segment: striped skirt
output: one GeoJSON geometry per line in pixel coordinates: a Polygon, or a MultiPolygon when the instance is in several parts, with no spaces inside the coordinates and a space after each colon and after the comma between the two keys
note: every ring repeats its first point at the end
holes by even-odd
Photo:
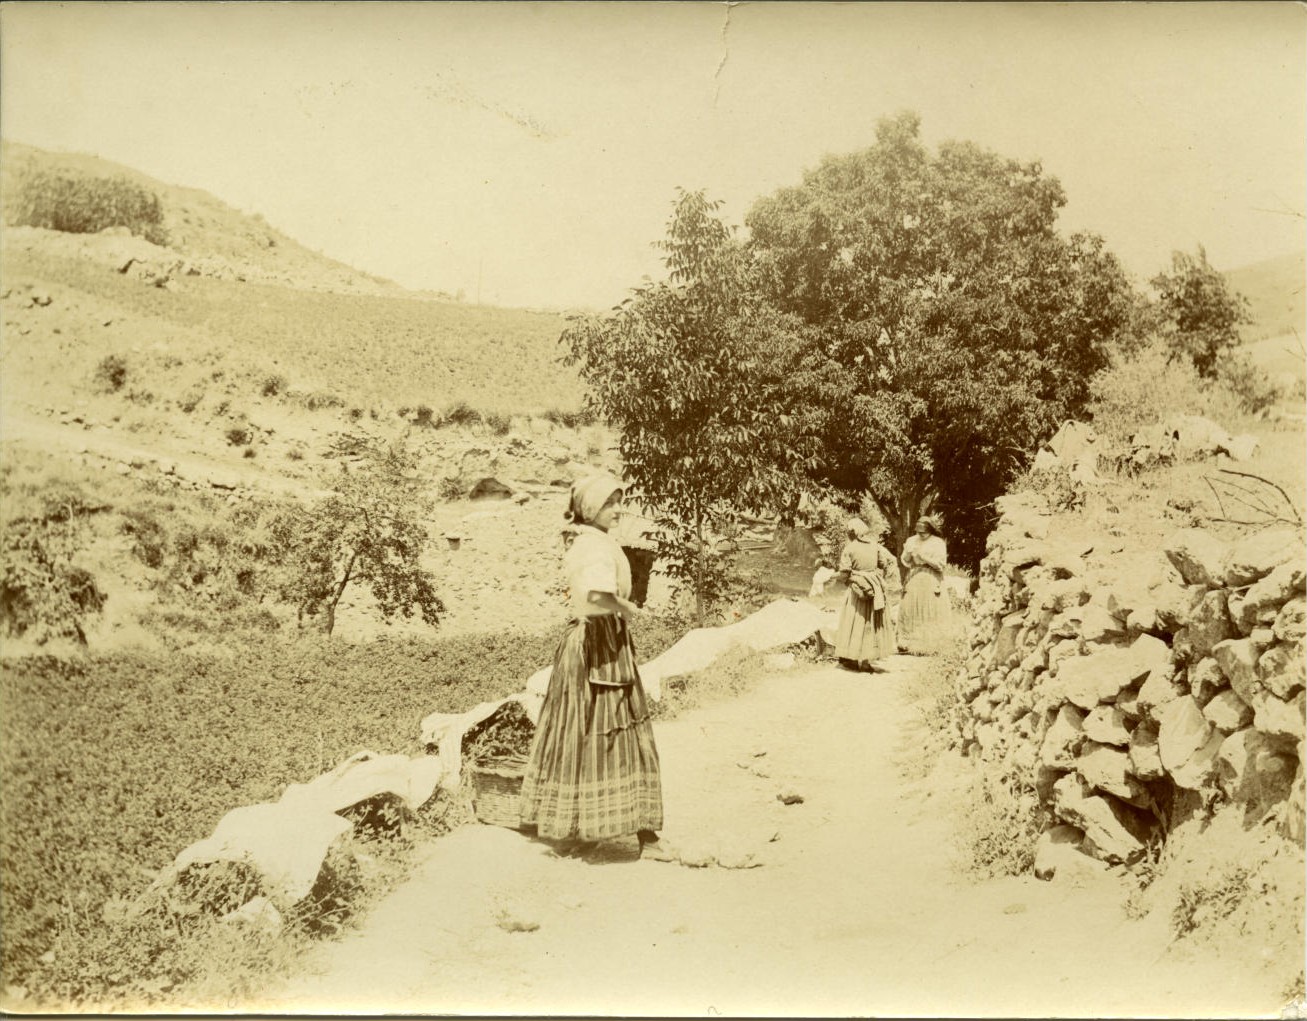
{"type": "Polygon", "coordinates": [[[663,815],[659,763],[646,698],[638,676],[634,649],[625,622],[612,615],[572,621],[559,644],[523,780],[520,808],[522,825],[535,825],[540,836],[552,839],[600,840],[661,828],[663,815]]]}

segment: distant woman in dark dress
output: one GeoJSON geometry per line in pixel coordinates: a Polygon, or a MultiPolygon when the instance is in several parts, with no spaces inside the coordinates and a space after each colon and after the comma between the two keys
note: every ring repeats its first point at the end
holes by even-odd
{"type": "Polygon", "coordinates": [[[896,651],[891,614],[891,596],[898,590],[898,566],[894,555],[873,539],[869,526],[859,518],[852,518],[847,525],[848,540],[841,554],[837,575],[848,583],[848,591],[841,613],[836,636],[836,655],[843,666],[856,670],[872,670],[876,661],[896,651]]]}

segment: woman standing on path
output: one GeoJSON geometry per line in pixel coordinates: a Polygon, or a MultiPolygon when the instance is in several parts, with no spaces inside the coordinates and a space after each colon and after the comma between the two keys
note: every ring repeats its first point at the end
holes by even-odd
{"type": "Polygon", "coordinates": [[[848,583],[848,592],[841,613],[836,638],[836,654],[843,667],[856,670],[873,670],[875,661],[896,651],[891,618],[891,596],[898,591],[897,562],[891,553],[872,538],[869,526],[859,518],[851,518],[847,526],[848,539],[842,552],[837,575],[848,583]]]}
{"type": "Polygon", "coordinates": [[[630,599],[631,571],[623,550],[608,533],[621,515],[622,483],[608,476],[591,476],[572,485],[564,535],[572,539],[564,558],[572,618],[556,650],[551,677],[540,713],[521,790],[521,822],[536,827],[539,836],[573,846],[637,833],[643,857],[666,859],[672,856],[656,835],[663,821],[660,769],[646,697],[639,678],[628,622],[638,610],[630,599]]]}
{"type": "Polygon", "coordinates": [[[902,562],[908,571],[899,618],[899,646],[906,652],[917,654],[930,652],[941,639],[949,620],[951,607],[942,585],[947,558],[946,546],[941,534],[941,523],[935,515],[923,515],[917,521],[914,534],[904,544],[902,562]]]}

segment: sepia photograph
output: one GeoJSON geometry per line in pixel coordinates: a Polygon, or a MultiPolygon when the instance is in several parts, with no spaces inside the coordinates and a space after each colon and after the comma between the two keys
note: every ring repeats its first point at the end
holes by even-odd
{"type": "Polygon", "coordinates": [[[0,1009],[9,1014],[546,1017],[1304,1018],[1307,765],[1307,6],[1296,2],[526,2],[0,1],[0,1009]]]}

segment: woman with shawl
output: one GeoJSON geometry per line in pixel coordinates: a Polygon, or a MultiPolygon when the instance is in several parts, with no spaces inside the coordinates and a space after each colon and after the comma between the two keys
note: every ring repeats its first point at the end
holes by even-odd
{"type": "Polygon", "coordinates": [[[899,581],[896,558],[872,537],[870,527],[858,517],[848,521],[847,531],[849,538],[841,554],[837,575],[848,584],[848,592],[842,609],[836,636],[836,654],[842,665],[853,670],[872,670],[876,661],[896,651],[890,613],[892,596],[897,593],[899,581]]]}
{"type": "Polygon", "coordinates": [[[562,843],[569,851],[604,839],[637,834],[643,856],[667,861],[672,856],[657,836],[663,820],[659,759],[628,624],[638,609],[630,599],[631,567],[620,545],[608,533],[620,517],[623,494],[620,481],[607,476],[592,476],[573,484],[568,505],[564,569],[568,583],[571,616],[557,649],[521,789],[521,824],[535,826],[539,836],[562,843]]]}
{"type": "Polygon", "coordinates": [[[908,653],[925,653],[931,651],[940,640],[940,633],[948,622],[951,608],[942,584],[948,557],[939,519],[933,515],[924,515],[916,522],[915,533],[903,544],[902,563],[908,572],[899,617],[899,647],[908,653]]]}

